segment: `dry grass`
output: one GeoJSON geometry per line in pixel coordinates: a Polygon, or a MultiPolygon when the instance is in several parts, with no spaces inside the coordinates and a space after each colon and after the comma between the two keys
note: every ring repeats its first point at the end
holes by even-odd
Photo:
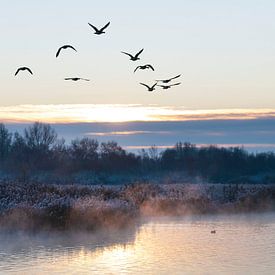
{"type": "Polygon", "coordinates": [[[61,186],[55,185],[8,183],[1,183],[0,188],[0,227],[9,230],[39,230],[43,229],[70,230],[82,230],[113,229],[121,228],[134,223],[142,216],[185,215],[216,213],[224,213],[275,210],[275,189],[273,185],[267,186],[207,185],[171,185],[137,184],[120,187],[91,187],[76,185],[61,186]]]}

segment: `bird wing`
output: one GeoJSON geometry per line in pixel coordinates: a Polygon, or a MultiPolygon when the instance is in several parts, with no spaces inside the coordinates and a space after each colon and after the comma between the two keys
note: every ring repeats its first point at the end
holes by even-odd
{"type": "Polygon", "coordinates": [[[64,78],[64,80],[72,80],[72,78],[64,78]]]}
{"type": "Polygon", "coordinates": [[[77,51],[74,47],[70,45],[66,45],[67,48],[70,48],[77,52],[77,51]]]}
{"type": "Polygon", "coordinates": [[[25,68],[29,73],[33,75],[33,73],[30,68],[26,67],[25,68]]]}
{"type": "Polygon", "coordinates": [[[23,70],[27,70],[29,73],[33,75],[32,71],[27,67],[22,67],[18,68],[15,74],[15,77],[19,72],[19,71],[23,70]]]}
{"type": "Polygon", "coordinates": [[[79,79],[86,81],[91,81],[89,79],[81,78],[79,79]]]}
{"type": "Polygon", "coordinates": [[[150,88],[154,88],[157,84],[157,81],[156,83],[150,88]]]}
{"type": "Polygon", "coordinates": [[[18,74],[21,69],[22,68],[18,68],[15,74],[15,76],[18,74]]]}
{"type": "Polygon", "coordinates": [[[59,56],[60,52],[61,51],[63,47],[60,47],[57,52],[56,54],[56,58],[59,56]]]}
{"type": "Polygon", "coordinates": [[[125,54],[131,57],[132,59],[133,57],[133,55],[129,54],[130,53],[124,52],[122,51],[121,53],[125,54]]]}
{"type": "Polygon", "coordinates": [[[56,57],[58,57],[62,49],[69,48],[70,48],[77,52],[77,51],[73,46],[69,45],[65,45],[61,47],[60,47],[57,52],[56,55],[56,57]]]}
{"type": "Polygon", "coordinates": [[[139,66],[138,65],[134,71],[134,73],[141,67],[139,66]]]}
{"type": "Polygon", "coordinates": [[[144,49],[143,49],[139,51],[135,56],[136,58],[142,53],[144,49]]]}
{"type": "Polygon", "coordinates": [[[139,83],[142,85],[148,88],[148,89],[152,88],[147,85],[143,83],[139,83]]]}
{"type": "Polygon", "coordinates": [[[152,65],[148,64],[146,66],[154,71],[154,69],[152,65]]]}
{"type": "Polygon", "coordinates": [[[88,23],[90,27],[92,27],[97,33],[99,31],[98,28],[89,23],[88,23]]]}
{"type": "Polygon", "coordinates": [[[108,22],[105,26],[100,29],[100,31],[104,31],[110,24],[110,22],[108,22]]]}
{"type": "Polygon", "coordinates": [[[169,85],[171,87],[172,86],[176,86],[182,84],[180,83],[177,83],[169,85]]]}
{"type": "Polygon", "coordinates": [[[172,80],[180,77],[181,75],[182,74],[178,75],[174,77],[169,79],[170,80],[172,80]]]}

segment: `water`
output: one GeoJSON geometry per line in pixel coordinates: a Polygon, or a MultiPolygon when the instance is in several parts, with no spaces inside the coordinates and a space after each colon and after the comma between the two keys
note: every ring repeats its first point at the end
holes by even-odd
{"type": "Polygon", "coordinates": [[[275,214],[253,214],[243,216],[239,215],[225,216],[207,216],[187,218],[170,218],[152,219],[135,228],[122,231],[97,234],[83,234],[45,233],[33,236],[20,234],[6,235],[0,234],[0,274],[7,274],[275,274],[275,214]],[[215,229],[217,234],[209,233],[215,229]]]}

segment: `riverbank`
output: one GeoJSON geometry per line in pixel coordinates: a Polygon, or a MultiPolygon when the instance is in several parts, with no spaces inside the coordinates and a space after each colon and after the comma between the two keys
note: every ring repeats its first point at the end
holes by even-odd
{"type": "Polygon", "coordinates": [[[275,210],[275,185],[252,185],[196,184],[172,184],[168,185],[146,184],[138,184],[119,186],[93,186],[71,185],[56,185],[28,183],[0,183],[0,228],[4,230],[29,230],[34,231],[55,229],[60,230],[84,230],[93,231],[99,229],[113,229],[122,228],[136,223],[141,217],[152,216],[177,216],[230,213],[269,211],[275,210]]]}

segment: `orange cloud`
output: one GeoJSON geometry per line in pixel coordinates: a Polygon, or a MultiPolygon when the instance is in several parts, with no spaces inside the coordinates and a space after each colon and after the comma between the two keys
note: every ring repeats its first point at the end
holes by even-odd
{"type": "MultiPolygon", "coordinates": [[[[208,144],[200,143],[195,146],[199,148],[203,147],[214,146],[220,148],[232,148],[237,147],[252,148],[259,148],[257,149],[264,148],[275,148],[275,144],[268,144],[254,143],[234,144],[226,143],[212,144],[208,144]]],[[[131,145],[127,146],[124,146],[125,149],[131,150],[135,150],[148,149],[152,147],[151,145],[131,145]]],[[[174,148],[176,146],[174,145],[154,145],[155,148],[160,149],[174,148]]]]}
{"type": "Polygon", "coordinates": [[[247,119],[270,118],[275,117],[275,109],[225,109],[203,110],[189,110],[181,107],[150,105],[142,105],[132,104],[128,105],[118,104],[114,105],[98,104],[61,104],[59,105],[28,105],[6,106],[0,107],[0,121],[5,122],[32,122],[37,121],[51,123],[68,123],[91,122],[117,122],[140,121],[182,121],[195,120],[240,119],[247,119]]]}
{"type": "Polygon", "coordinates": [[[112,131],[110,132],[92,132],[86,133],[86,135],[93,136],[117,136],[132,135],[149,134],[168,134],[171,132],[167,131],[112,131]]]}

